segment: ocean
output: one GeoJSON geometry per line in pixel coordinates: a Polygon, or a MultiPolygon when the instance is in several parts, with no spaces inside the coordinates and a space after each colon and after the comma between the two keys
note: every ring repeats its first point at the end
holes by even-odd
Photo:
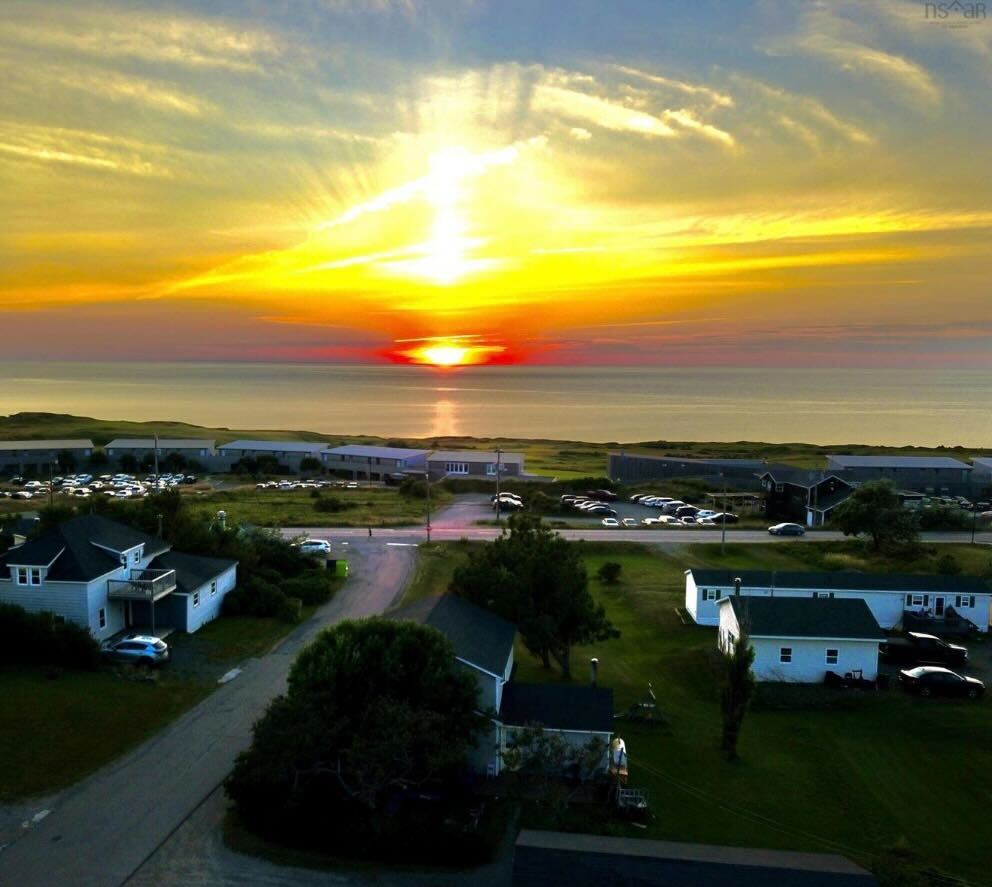
{"type": "Polygon", "coordinates": [[[456,436],[535,438],[598,442],[689,441],[752,441],[845,444],[992,447],[992,379],[982,370],[606,367],[472,367],[447,370],[408,366],[229,363],[132,363],[0,362],[0,415],[24,411],[67,413],[104,419],[173,420],[229,428],[295,430],[405,438],[456,436]]]}

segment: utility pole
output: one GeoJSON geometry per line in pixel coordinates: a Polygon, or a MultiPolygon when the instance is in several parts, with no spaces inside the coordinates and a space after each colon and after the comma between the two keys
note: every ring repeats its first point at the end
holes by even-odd
{"type": "Polygon", "coordinates": [[[431,505],[430,492],[431,486],[430,484],[429,463],[428,463],[425,475],[426,481],[426,533],[427,543],[429,544],[431,540],[431,505]]]}
{"type": "Polygon", "coordinates": [[[373,457],[369,456],[368,459],[368,486],[371,487],[372,485],[372,475],[373,457]]]}
{"type": "Polygon", "coordinates": [[[721,518],[721,555],[725,555],[726,522],[727,506],[727,486],[725,474],[721,473],[723,478],[723,506],[721,518]]]}
{"type": "Polygon", "coordinates": [[[496,453],[497,458],[496,465],[496,521],[499,525],[501,521],[500,477],[501,469],[501,449],[497,446],[496,453]]]}
{"type": "Polygon", "coordinates": [[[54,495],[53,482],[54,462],[50,462],[49,467],[49,503],[50,507],[54,505],[54,495]]]}
{"type": "Polygon", "coordinates": [[[159,438],[157,432],[154,436],[154,473],[157,483],[159,476],[159,438]]]}

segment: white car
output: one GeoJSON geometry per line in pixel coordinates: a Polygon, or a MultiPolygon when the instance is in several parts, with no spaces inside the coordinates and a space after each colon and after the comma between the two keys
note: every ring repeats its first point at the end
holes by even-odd
{"type": "Polygon", "coordinates": [[[638,521],[633,518],[623,518],[621,521],[622,526],[628,528],[634,528],[638,526],[638,521]]]}
{"type": "Polygon", "coordinates": [[[604,527],[618,528],[620,525],[619,521],[616,518],[608,517],[602,520],[601,522],[604,527]]]}
{"type": "Polygon", "coordinates": [[[29,480],[24,485],[25,489],[40,489],[43,485],[40,481],[34,480],[29,480]]]}
{"type": "Polygon", "coordinates": [[[311,539],[300,543],[299,548],[300,552],[304,554],[331,554],[331,545],[329,541],[317,539],[311,539]]]}
{"type": "Polygon", "coordinates": [[[708,509],[704,509],[697,512],[696,515],[697,519],[704,520],[713,518],[718,512],[708,509]]]}
{"type": "Polygon", "coordinates": [[[32,499],[34,494],[29,491],[21,490],[13,493],[11,498],[20,499],[32,499]]]}

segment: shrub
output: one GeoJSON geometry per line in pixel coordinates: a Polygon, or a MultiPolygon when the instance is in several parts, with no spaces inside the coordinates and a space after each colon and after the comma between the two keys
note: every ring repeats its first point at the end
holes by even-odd
{"type": "Polygon", "coordinates": [[[956,559],[953,554],[947,553],[938,558],[936,565],[937,572],[942,575],[957,575],[962,572],[962,568],[956,559]]]}
{"type": "Polygon", "coordinates": [[[597,577],[604,583],[610,585],[616,584],[619,580],[622,570],[622,564],[610,561],[602,564],[597,571],[597,577]]]}
{"type": "Polygon", "coordinates": [[[300,599],[303,605],[310,606],[320,605],[329,600],[332,592],[333,582],[328,570],[309,570],[283,583],[282,590],[286,595],[300,599]]]}
{"type": "Polygon", "coordinates": [[[87,629],[71,623],[59,621],[52,613],[29,613],[19,606],[8,604],[0,604],[0,664],[19,664],[57,666],[86,670],[94,670],[100,662],[100,647],[87,629]]]}
{"type": "Polygon", "coordinates": [[[335,513],[346,510],[355,506],[355,502],[345,502],[335,497],[318,497],[314,504],[314,509],[319,512],[326,513],[335,513]]]}

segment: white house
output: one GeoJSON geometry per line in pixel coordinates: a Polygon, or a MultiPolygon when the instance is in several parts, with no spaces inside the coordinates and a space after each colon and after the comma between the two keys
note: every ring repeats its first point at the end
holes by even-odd
{"type": "Polygon", "coordinates": [[[732,594],[718,602],[719,626],[717,645],[721,651],[728,652],[740,636],[742,623],[746,626],[755,656],[752,671],[758,681],[821,683],[829,670],[838,674],[858,673],[864,680],[875,680],[878,672],[879,643],[886,638],[865,601],[857,599],[782,597],[754,597],[732,594]]]}
{"type": "Polygon", "coordinates": [[[469,757],[470,766],[479,774],[496,775],[503,769],[503,754],[513,745],[516,732],[532,726],[560,734],[570,745],[583,746],[595,737],[604,742],[603,769],[608,763],[607,751],[613,728],[613,692],[608,688],[551,684],[536,685],[513,682],[515,626],[500,617],[457,596],[447,594],[420,600],[390,613],[390,618],[417,622],[437,629],[448,638],[454,648],[456,661],[475,678],[478,688],[479,711],[491,714],[490,727],[479,740],[469,757]]]}
{"type": "Polygon", "coordinates": [[[864,600],[879,625],[887,629],[901,625],[905,619],[923,611],[931,622],[949,624],[963,618],[982,632],[988,631],[992,591],[981,577],[962,576],[896,574],[872,574],[857,572],[734,571],[705,569],[686,570],[685,608],[697,624],[715,626],[719,623],[718,601],[734,592],[736,579],[740,579],[740,593],[752,597],[789,597],[853,599],[864,600]]]}
{"type": "Polygon", "coordinates": [[[104,640],[126,629],[170,627],[191,632],[218,615],[223,596],[236,585],[236,562],[172,552],[169,543],[98,515],[85,515],[66,522],[0,555],[0,600],[34,612],[47,611],[89,629],[96,640],[104,640]]]}

